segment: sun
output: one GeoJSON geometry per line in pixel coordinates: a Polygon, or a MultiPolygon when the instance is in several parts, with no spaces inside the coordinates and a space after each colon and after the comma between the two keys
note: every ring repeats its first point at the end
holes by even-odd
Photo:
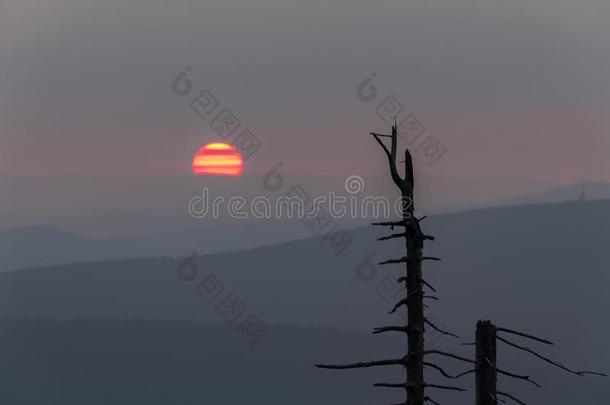
{"type": "Polygon", "coordinates": [[[193,174],[199,175],[241,176],[243,168],[243,159],[233,146],[225,143],[215,142],[201,147],[193,158],[192,165],[193,174]]]}

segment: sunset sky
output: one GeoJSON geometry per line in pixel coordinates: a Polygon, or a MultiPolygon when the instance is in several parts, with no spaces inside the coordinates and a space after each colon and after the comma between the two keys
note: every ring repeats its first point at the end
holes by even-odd
{"type": "Polygon", "coordinates": [[[170,82],[189,65],[194,92],[208,88],[264,145],[244,165],[244,174],[261,173],[280,160],[288,172],[339,176],[354,173],[382,173],[387,169],[367,131],[389,132],[389,126],[374,112],[379,103],[390,93],[448,148],[446,154],[432,167],[415,158],[420,170],[432,175],[468,179],[499,176],[569,183],[584,180],[610,181],[610,80],[610,3],[602,0],[519,0],[493,7],[485,0],[462,1],[459,7],[451,0],[406,2],[322,1],[230,0],[165,2],[137,0],[92,1],[88,0],[5,0],[0,2],[0,175],[61,175],[190,174],[192,156],[203,144],[220,140],[210,126],[211,118],[203,119],[189,107],[189,99],[174,96],[170,82]],[[356,97],[356,87],[374,71],[378,95],[372,102],[364,102],[356,97]]]}

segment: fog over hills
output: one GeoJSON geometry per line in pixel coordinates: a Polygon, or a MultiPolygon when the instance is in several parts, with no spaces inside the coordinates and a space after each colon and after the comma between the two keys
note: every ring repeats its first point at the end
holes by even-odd
{"type": "MultiPolygon", "coordinates": [[[[10,271],[0,274],[0,312],[3,350],[5,382],[14,380],[10,371],[29,375],[32,366],[37,370],[29,381],[43,392],[50,377],[62,382],[64,389],[48,395],[66,399],[63,404],[80,403],[83,392],[95,392],[90,403],[142,401],[155,404],[174,397],[188,404],[200,401],[233,405],[241,402],[240,392],[223,387],[233,383],[247,390],[254,403],[334,404],[345,401],[362,404],[383,398],[394,399],[398,395],[374,391],[368,384],[395,376],[395,371],[343,374],[311,369],[311,363],[319,360],[342,361],[371,359],[404,350],[398,337],[372,337],[367,332],[375,326],[400,322],[399,316],[385,315],[396,299],[395,278],[403,273],[401,265],[377,266],[378,261],[401,256],[401,242],[379,243],[374,240],[388,231],[369,226],[349,230],[354,242],[337,256],[323,236],[272,246],[229,253],[183,257],[120,259],[10,271]],[[269,329],[254,347],[232,325],[225,324],[219,306],[223,299],[232,294],[269,329]],[[224,286],[217,300],[207,296],[201,285],[212,277],[224,286]],[[147,361],[159,362],[158,372],[151,371],[147,361]],[[103,396],[106,386],[115,397],[103,396]],[[66,320],[60,323],[40,316],[66,320]],[[31,321],[7,321],[24,317],[31,321]]],[[[610,360],[607,348],[610,332],[606,321],[610,298],[606,292],[610,277],[605,263],[610,262],[610,201],[588,201],[487,209],[428,217],[423,223],[424,230],[438,238],[426,245],[426,254],[442,257],[442,262],[425,262],[424,276],[437,289],[441,302],[429,302],[428,315],[469,342],[477,319],[490,319],[499,325],[547,336],[558,343],[546,353],[576,367],[609,371],[610,360]]],[[[501,359],[516,370],[535,374],[546,389],[538,390],[502,379],[501,383],[531,402],[566,404],[586,397],[586,403],[602,404],[610,401],[610,385],[604,380],[566,376],[526,356],[516,356],[502,349],[501,359]]],[[[428,344],[469,352],[451,339],[427,330],[428,344]]],[[[471,393],[461,402],[454,396],[438,396],[455,403],[471,403],[471,393]]],[[[38,403],[31,392],[17,403],[38,403]]],[[[13,386],[6,396],[26,388],[13,386]]]]}
{"type": "MultiPolygon", "coordinates": [[[[274,198],[287,192],[294,185],[299,185],[311,196],[325,196],[332,191],[339,195],[346,195],[345,182],[348,175],[358,175],[364,180],[364,190],[356,196],[386,196],[391,199],[398,196],[390,179],[385,175],[354,172],[344,176],[325,176],[285,173],[281,172],[282,189],[271,192],[265,186],[265,172],[248,174],[234,179],[203,178],[189,175],[73,176],[33,176],[0,174],[0,188],[5,196],[0,212],[0,229],[6,230],[25,226],[52,225],[84,236],[97,238],[142,237],[200,227],[203,221],[196,221],[187,213],[187,204],[190,198],[201,194],[203,188],[207,188],[212,196],[230,197],[236,195],[249,199],[259,196],[274,198]]],[[[573,185],[557,184],[551,182],[507,177],[483,177],[479,179],[460,179],[416,173],[419,179],[416,198],[419,206],[430,214],[491,206],[500,204],[509,205],[528,203],[553,202],[578,199],[582,185],[578,183],[573,185]]],[[[610,183],[586,183],[587,199],[610,199],[610,183]]],[[[227,226],[236,221],[226,216],[215,222],[227,226]]],[[[293,237],[292,232],[284,237],[293,237]]]]}
{"type": "MultiPolygon", "coordinates": [[[[546,348],[518,333],[510,338],[574,369],[610,372],[609,273],[610,253],[610,0],[432,0],[307,0],[0,0],[0,377],[0,405],[337,405],[404,404],[406,389],[409,405],[474,405],[474,375],[448,382],[427,360],[431,359],[453,376],[473,366],[468,360],[457,364],[431,348],[473,357],[476,321],[484,320],[555,341],[546,348]],[[402,218],[400,196],[407,194],[416,202],[413,210],[426,235],[422,260],[425,294],[411,287],[420,281],[419,244],[406,250],[401,229],[386,229],[369,223],[402,218]],[[314,369],[314,363],[346,363],[406,357],[396,368],[338,371],[314,369]],[[290,200],[279,207],[280,197],[301,196],[312,206],[335,212],[321,218],[303,220],[290,200]],[[469,392],[429,391],[430,383],[462,386],[469,392]],[[405,255],[416,259],[417,268],[406,275],[405,255]],[[374,327],[392,326],[373,336],[374,327]]],[[[498,339],[498,368],[530,377],[543,386],[498,376],[498,388],[531,405],[610,405],[610,378],[570,375],[498,339]]]]}
{"type": "MultiPolygon", "coordinates": [[[[604,299],[603,289],[608,277],[604,264],[609,257],[610,201],[534,205],[478,210],[428,217],[424,223],[426,232],[436,235],[436,240],[427,244],[426,253],[443,258],[441,262],[426,262],[426,277],[438,287],[444,302],[450,302],[452,310],[468,313],[475,308],[474,295],[491,302],[483,307],[490,313],[473,315],[482,317],[504,312],[514,293],[511,288],[519,288],[520,304],[530,303],[533,308],[552,307],[550,301],[539,302],[541,288],[551,298],[556,291],[559,306],[566,305],[560,294],[577,294],[582,283],[590,282],[582,296],[583,303],[589,303],[587,312],[596,311],[598,300],[604,299]]],[[[321,236],[278,245],[235,252],[196,256],[200,277],[213,273],[272,322],[297,322],[303,324],[362,325],[377,317],[387,305],[375,291],[387,275],[400,275],[400,266],[374,266],[378,261],[401,256],[401,241],[378,243],[375,239],[386,234],[386,230],[368,226],[347,230],[353,241],[340,255],[334,255],[333,246],[321,236]],[[354,302],[345,300],[347,292],[363,305],[357,313],[351,310],[354,302]]],[[[177,269],[192,249],[185,249],[183,257],[121,259],[34,268],[0,274],[1,299],[0,312],[2,316],[59,316],[96,315],[215,320],[213,311],[200,305],[195,282],[185,282],[178,277],[177,269]]]]}
{"type": "MultiPolygon", "coordinates": [[[[254,175],[223,182],[213,178],[204,181],[190,176],[164,176],[157,178],[135,176],[118,179],[103,176],[92,181],[78,177],[59,178],[49,181],[33,178],[14,178],[0,175],[0,187],[11,190],[7,203],[0,215],[0,247],[0,271],[38,266],[110,259],[182,255],[195,249],[202,254],[239,250],[264,246],[310,237],[312,233],[296,219],[281,218],[257,220],[251,216],[247,219],[235,219],[224,210],[216,219],[209,214],[199,219],[189,215],[187,207],[190,199],[201,195],[204,187],[209,191],[209,201],[222,196],[226,201],[233,196],[241,196],[249,203],[257,196],[267,197],[272,202],[297,184],[312,197],[325,196],[330,192],[345,196],[345,178],[285,174],[283,190],[268,192],[264,186],[264,175],[254,175]]],[[[545,183],[506,178],[488,178],[475,181],[458,181],[446,178],[432,177],[421,182],[426,185],[418,191],[418,207],[423,214],[439,214],[486,207],[552,202],[583,200],[610,199],[610,183],[590,183],[559,187],[545,183]]],[[[356,195],[360,201],[367,196],[385,196],[392,203],[396,197],[394,187],[385,176],[363,175],[364,191],[356,195]]],[[[337,219],[337,223],[350,228],[367,224],[370,220],[358,217],[337,219]]]]}

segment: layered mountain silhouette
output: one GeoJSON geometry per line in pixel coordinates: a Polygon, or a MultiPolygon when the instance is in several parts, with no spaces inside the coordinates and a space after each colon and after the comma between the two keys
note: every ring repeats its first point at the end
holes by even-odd
{"type": "MultiPolygon", "coordinates": [[[[15,404],[38,404],[43,391],[51,403],[81,404],[88,392],[87,403],[167,403],[171,402],[239,404],[247,397],[251,403],[337,404],[346,401],[363,404],[386,398],[389,404],[401,394],[377,392],[366,383],[392,379],[399,370],[338,374],[311,369],[313,362],[366,360],[404,352],[404,342],[397,336],[372,337],[372,327],[400,322],[400,316],[385,315],[392,306],[393,295],[387,277],[402,275],[401,265],[378,266],[374,263],[401,256],[401,240],[377,244],[376,239],[389,231],[369,226],[348,230],[354,242],[338,255],[323,236],[263,248],[209,255],[137,259],[120,259],[26,269],[0,273],[0,344],[2,352],[2,378],[9,386],[0,394],[15,404]],[[237,329],[238,323],[227,323],[218,305],[231,294],[245,306],[244,315],[253,314],[267,326],[268,331],[253,347],[237,329]],[[201,285],[212,277],[224,287],[213,300],[201,285]],[[28,380],[28,387],[16,384],[28,380]]],[[[438,291],[441,302],[429,302],[428,315],[461,337],[459,341],[427,331],[427,341],[435,347],[453,347],[467,355],[471,349],[458,343],[472,341],[477,319],[492,319],[496,324],[546,336],[557,343],[546,353],[574,367],[608,371],[610,328],[606,322],[610,299],[606,291],[610,278],[606,264],[610,261],[610,201],[585,201],[478,210],[430,217],[421,222],[426,232],[438,238],[426,245],[426,254],[443,258],[441,262],[425,262],[424,276],[438,291]]],[[[529,358],[501,348],[498,359],[505,367],[537,377],[544,390],[501,379],[500,385],[530,403],[568,404],[586,398],[587,403],[609,403],[610,387],[605,379],[568,377],[529,358]]],[[[439,401],[463,404],[472,403],[472,392],[462,397],[438,395],[439,401]]]]}

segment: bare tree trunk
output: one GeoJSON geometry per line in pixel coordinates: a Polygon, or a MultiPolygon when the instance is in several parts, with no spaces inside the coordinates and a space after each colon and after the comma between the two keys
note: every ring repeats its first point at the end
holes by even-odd
{"type": "MultiPolygon", "coordinates": [[[[406,187],[402,190],[403,202],[403,220],[405,224],[407,258],[406,271],[407,308],[408,316],[408,333],[407,376],[407,405],[424,405],[424,337],[424,319],[422,263],[423,236],[418,222],[414,216],[413,190],[414,186],[412,160],[408,149],[405,153],[405,179],[406,187]]],[[[394,126],[393,132],[397,130],[394,126]]]]}
{"type": "Polygon", "coordinates": [[[496,384],[497,380],[496,357],[496,326],[489,321],[478,321],[476,328],[476,405],[497,405],[497,395],[496,384]]]}

